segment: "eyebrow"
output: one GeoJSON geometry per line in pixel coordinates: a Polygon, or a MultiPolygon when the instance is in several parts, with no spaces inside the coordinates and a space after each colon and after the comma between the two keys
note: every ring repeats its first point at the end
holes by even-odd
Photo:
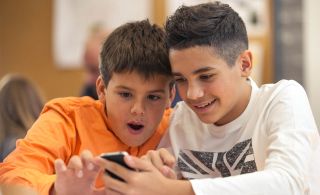
{"type": "MultiPolygon", "coordinates": [[[[116,86],[117,89],[122,89],[130,91],[134,91],[134,90],[128,87],[123,85],[116,86]]],[[[156,90],[151,90],[147,92],[149,93],[165,93],[165,90],[161,89],[154,89],[156,90]]]]}
{"type": "MultiPolygon", "coordinates": [[[[192,71],[192,74],[196,75],[194,74],[199,74],[205,72],[215,69],[216,68],[208,67],[203,67],[201,68],[200,68],[196,70],[192,71]]],[[[182,76],[182,74],[178,72],[173,72],[173,74],[172,72],[173,76],[182,76]]]]}

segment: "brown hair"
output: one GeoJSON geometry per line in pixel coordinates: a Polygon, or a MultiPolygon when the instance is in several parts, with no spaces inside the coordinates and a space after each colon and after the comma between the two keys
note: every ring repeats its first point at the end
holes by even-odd
{"type": "Polygon", "coordinates": [[[132,22],[123,25],[114,30],[108,37],[104,43],[100,55],[101,62],[100,63],[100,71],[106,87],[113,73],[119,73],[135,71],[147,80],[156,75],[163,75],[171,77],[171,69],[169,60],[168,49],[165,42],[165,33],[163,29],[156,24],[152,24],[147,20],[140,21],[132,22]]]}
{"type": "Polygon", "coordinates": [[[9,74],[4,77],[0,81],[0,144],[4,139],[6,137],[23,137],[27,131],[38,117],[40,113],[44,103],[43,99],[38,90],[31,81],[24,77],[20,75],[14,74],[9,74]]]}

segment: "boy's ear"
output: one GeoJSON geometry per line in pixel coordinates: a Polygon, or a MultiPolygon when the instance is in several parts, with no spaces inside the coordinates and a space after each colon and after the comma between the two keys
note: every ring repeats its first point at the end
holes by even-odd
{"type": "Polygon", "coordinates": [[[240,66],[241,75],[242,77],[246,77],[246,78],[250,76],[252,68],[252,55],[251,51],[247,50],[245,51],[244,52],[240,54],[239,60],[240,66]]]}
{"type": "Polygon", "coordinates": [[[96,81],[96,88],[98,97],[100,101],[105,102],[106,98],[105,99],[106,94],[104,93],[106,93],[105,89],[105,85],[103,80],[101,76],[101,74],[96,81]]]}
{"type": "Polygon", "coordinates": [[[175,97],[176,93],[176,89],[175,85],[173,85],[171,90],[170,91],[169,98],[167,102],[166,109],[170,108],[173,101],[175,97]]]}

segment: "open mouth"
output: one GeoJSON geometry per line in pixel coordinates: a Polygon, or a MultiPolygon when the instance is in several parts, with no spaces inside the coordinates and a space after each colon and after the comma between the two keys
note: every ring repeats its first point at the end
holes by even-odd
{"type": "Polygon", "coordinates": [[[128,122],[128,126],[135,131],[138,131],[140,130],[145,126],[141,124],[129,123],[128,122]]]}

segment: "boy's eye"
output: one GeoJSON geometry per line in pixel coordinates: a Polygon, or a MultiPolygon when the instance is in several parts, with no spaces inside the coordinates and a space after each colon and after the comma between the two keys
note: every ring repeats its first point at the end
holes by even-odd
{"type": "Polygon", "coordinates": [[[178,83],[184,82],[186,79],[182,77],[175,77],[175,82],[178,83]]]}
{"type": "Polygon", "coordinates": [[[160,96],[154,95],[148,95],[148,99],[155,101],[160,99],[160,96]]]}
{"type": "Polygon", "coordinates": [[[210,80],[208,79],[212,78],[213,74],[209,75],[200,75],[200,79],[203,80],[210,80]]]}
{"type": "Polygon", "coordinates": [[[119,92],[119,95],[122,97],[127,98],[132,96],[132,94],[128,92],[119,92]]]}

